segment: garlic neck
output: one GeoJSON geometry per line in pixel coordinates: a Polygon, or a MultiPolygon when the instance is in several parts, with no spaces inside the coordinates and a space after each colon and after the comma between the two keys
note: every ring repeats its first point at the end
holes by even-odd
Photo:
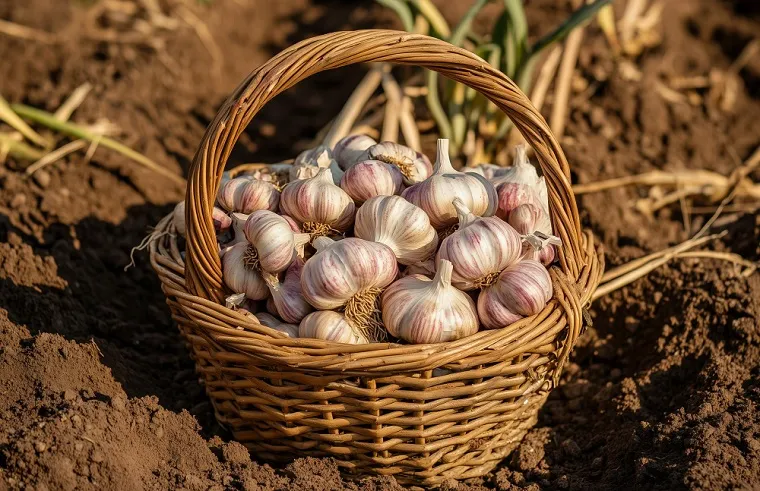
{"type": "Polygon", "coordinates": [[[333,184],[334,184],[333,180],[332,171],[328,168],[321,168],[318,172],[314,178],[315,180],[319,180],[333,184]]]}
{"type": "Polygon", "coordinates": [[[437,175],[459,173],[453,167],[449,155],[449,139],[438,139],[437,144],[436,161],[434,169],[434,174],[437,175]]]}
{"type": "Polygon", "coordinates": [[[455,198],[452,203],[456,210],[459,224],[459,229],[462,229],[470,225],[476,221],[479,218],[471,212],[460,198],[455,198]]]}
{"type": "Polygon", "coordinates": [[[433,283],[437,289],[447,288],[451,285],[451,281],[453,270],[453,264],[449,261],[444,259],[440,259],[437,263],[436,268],[436,273],[433,279],[433,283]]]}

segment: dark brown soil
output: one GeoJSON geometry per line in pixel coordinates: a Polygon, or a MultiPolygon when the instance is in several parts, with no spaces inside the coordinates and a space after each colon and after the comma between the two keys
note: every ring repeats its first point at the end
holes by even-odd
{"type": "MultiPolygon", "coordinates": [[[[138,253],[136,266],[124,272],[131,250],[185,191],[103,148],[87,163],[79,153],[47,167],[33,179],[26,179],[21,163],[9,159],[0,169],[0,489],[401,489],[392,478],[345,482],[330,460],[300,459],[281,469],[258,464],[217,425],[166,307],[146,254],[138,253]]],[[[692,259],[676,261],[593,305],[594,326],[581,338],[561,388],[554,392],[522,446],[494,474],[472,482],[443,486],[449,489],[758,489],[760,480],[760,274],[742,278],[729,263],[692,259]]],[[[207,24],[224,57],[217,61],[188,24],[156,33],[165,48],[94,40],[96,29],[126,30],[128,26],[92,13],[100,2],[0,1],[0,18],[60,34],[63,41],[52,46],[0,35],[0,91],[6,99],[54,111],[78,85],[88,81],[95,87],[73,119],[89,124],[104,118],[119,126],[118,138],[174,171],[185,172],[203,131],[227,93],[256,65],[299,39],[331,30],[390,24],[370,2],[308,1],[183,3],[207,24]]],[[[619,73],[598,29],[588,29],[578,72],[590,87],[574,95],[564,147],[579,183],[655,169],[704,168],[728,174],[760,144],[760,63],[755,58],[739,73],[741,82],[733,110],[726,112],[710,102],[698,106],[665,102],[653,87],[659,77],[707,75],[713,67],[725,71],[760,29],[760,11],[752,1],[670,1],[664,14],[663,44],[635,60],[643,75],[641,81],[627,81],[619,73]]],[[[335,114],[363,72],[352,69],[321,75],[276,99],[252,125],[231,163],[290,157],[335,114]]],[[[612,266],[687,238],[677,207],[648,220],[632,209],[639,190],[628,188],[580,197],[584,219],[605,245],[612,266]]],[[[760,215],[740,212],[716,248],[760,260],[760,215]]],[[[532,32],[542,32],[558,22],[569,8],[565,0],[528,1],[532,32]]],[[[439,2],[452,20],[463,13],[466,2],[439,2]]],[[[176,13],[182,1],[161,2],[165,13],[176,13]]],[[[690,230],[697,229],[707,216],[693,216],[690,230]]]]}

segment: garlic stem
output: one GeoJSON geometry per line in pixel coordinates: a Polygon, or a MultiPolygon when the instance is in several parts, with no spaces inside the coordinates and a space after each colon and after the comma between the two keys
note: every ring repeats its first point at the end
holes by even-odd
{"type": "Polygon", "coordinates": [[[434,170],[435,175],[458,173],[453,167],[449,155],[449,139],[438,139],[437,141],[436,160],[434,170]]]}
{"type": "Polygon", "coordinates": [[[459,229],[462,229],[473,223],[478,217],[474,215],[461,199],[456,198],[451,202],[456,210],[458,219],[459,229]]]}
{"type": "Polygon", "coordinates": [[[453,264],[449,261],[445,259],[439,259],[437,263],[436,272],[435,276],[433,281],[437,289],[448,288],[451,284],[452,275],[453,271],[453,264]]]}

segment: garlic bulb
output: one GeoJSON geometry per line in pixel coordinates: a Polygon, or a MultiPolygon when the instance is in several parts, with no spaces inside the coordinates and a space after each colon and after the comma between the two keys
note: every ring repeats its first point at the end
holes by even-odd
{"type": "Polygon", "coordinates": [[[291,182],[301,179],[308,179],[316,176],[320,169],[330,168],[335,185],[339,184],[343,171],[333,157],[332,151],[326,146],[321,145],[311,149],[307,150],[298,155],[291,166],[289,173],[289,179],[291,182]]]}
{"type": "Polygon", "coordinates": [[[300,227],[298,223],[291,217],[287,215],[281,214],[280,216],[287,221],[291,229],[294,233],[300,233],[302,232],[300,227]]]}
{"type": "Polygon", "coordinates": [[[457,198],[452,201],[459,216],[459,229],[443,240],[435,258],[449,260],[453,265],[452,283],[461,290],[471,290],[488,285],[495,281],[501,271],[518,260],[522,250],[522,242],[519,234],[507,223],[496,217],[479,218],[474,215],[468,210],[462,201],[457,198]]]}
{"type": "Polygon", "coordinates": [[[249,315],[253,316],[263,326],[282,332],[291,338],[298,338],[298,326],[293,324],[285,323],[273,316],[263,312],[249,315]]]}
{"type": "Polygon", "coordinates": [[[302,294],[300,281],[304,262],[301,258],[296,258],[287,270],[284,280],[281,282],[276,275],[265,273],[262,274],[271,294],[271,299],[277,314],[285,321],[291,323],[297,323],[313,310],[312,306],[305,300],[302,294]]]}
{"type": "MultiPolygon", "coordinates": [[[[265,210],[259,210],[251,213],[246,220],[242,230],[247,240],[254,248],[260,268],[265,271],[272,273],[277,273],[286,270],[296,256],[296,237],[287,221],[276,213],[265,210]]],[[[308,234],[303,234],[307,237],[300,236],[299,244],[307,240],[308,234]]]]}
{"type": "Polygon", "coordinates": [[[420,275],[425,276],[431,278],[435,275],[436,271],[435,264],[435,257],[418,263],[412,264],[404,268],[401,272],[401,277],[411,276],[412,275],[420,275]]]}
{"type": "Polygon", "coordinates": [[[437,156],[434,173],[424,181],[406,189],[401,196],[422,209],[427,213],[434,228],[439,229],[454,225],[457,221],[457,213],[452,203],[453,198],[459,198],[472,213],[478,216],[492,216],[496,209],[497,196],[494,187],[483,177],[476,174],[469,174],[458,172],[452,167],[448,153],[448,139],[438,139],[437,156]]]}
{"type": "Polygon", "coordinates": [[[280,193],[273,183],[246,177],[238,177],[226,181],[219,189],[217,196],[217,200],[220,206],[229,212],[239,212],[247,214],[257,210],[276,210],[280,199],[280,193]]]}
{"type": "Polygon", "coordinates": [[[553,291],[550,275],[544,266],[537,261],[530,259],[524,259],[504,270],[493,285],[483,290],[478,298],[478,312],[482,325],[489,329],[502,328],[523,317],[537,314],[543,309],[551,298],[553,291]]]}
{"type": "Polygon", "coordinates": [[[340,168],[345,171],[357,162],[367,149],[377,143],[374,139],[366,135],[360,134],[356,134],[347,136],[337,142],[333,149],[333,155],[340,168]]]}
{"type": "Polygon", "coordinates": [[[369,341],[361,332],[354,329],[346,317],[337,312],[327,310],[314,312],[308,315],[300,322],[298,334],[300,338],[312,338],[341,343],[352,344],[368,344],[369,341]]]}
{"type": "Polygon", "coordinates": [[[254,300],[261,300],[267,297],[269,292],[260,272],[256,269],[255,250],[251,245],[246,242],[239,242],[225,249],[222,259],[223,278],[226,285],[235,293],[244,293],[247,298],[254,300]]]}
{"type": "Polygon", "coordinates": [[[478,321],[475,305],[471,298],[451,285],[451,278],[453,266],[450,262],[442,259],[437,262],[437,272],[433,280],[421,275],[407,276],[397,281],[387,288],[381,298],[383,322],[389,333],[410,343],[419,344],[436,343],[456,340],[474,334],[478,329],[478,321]]]}
{"type": "Polygon", "coordinates": [[[331,171],[327,169],[321,169],[315,177],[308,179],[291,182],[283,189],[280,206],[283,212],[295,219],[297,223],[302,224],[302,231],[316,235],[325,235],[331,231],[343,232],[349,229],[353,222],[355,211],[355,204],[347,193],[333,183],[331,171]]]}
{"type": "MultiPolygon", "coordinates": [[[[547,234],[551,234],[551,225],[541,207],[531,204],[523,204],[512,210],[508,215],[507,222],[515,228],[520,234],[525,235],[531,234],[537,231],[547,234]]],[[[539,247],[533,245],[533,241],[526,241],[524,248],[524,256],[538,261],[545,265],[551,264],[554,260],[556,253],[555,246],[551,244],[542,244],[538,243],[539,247]]]]}
{"type": "Polygon", "coordinates": [[[379,323],[375,313],[375,304],[378,294],[398,276],[398,266],[393,250],[386,245],[357,238],[347,238],[337,242],[325,237],[319,237],[312,242],[317,251],[305,264],[301,275],[301,285],[303,296],[311,305],[320,310],[329,310],[343,307],[346,316],[357,329],[372,331],[372,336],[382,334],[376,331],[379,323]]]}
{"type": "Polygon", "coordinates": [[[404,184],[409,185],[421,182],[427,178],[432,174],[432,167],[428,158],[424,155],[410,148],[394,142],[382,142],[368,148],[358,160],[379,160],[395,166],[400,170],[404,177],[404,184]]]}
{"type": "MultiPolygon", "coordinates": [[[[384,244],[392,249],[399,263],[406,265],[415,264],[430,258],[435,252],[438,242],[438,236],[424,211],[398,196],[377,196],[366,201],[357,211],[354,229],[354,234],[358,237],[366,240],[384,244]]],[[[357,164],[347,173],[362,164],[357,164]]]]}
{"type": "Polygon", "coordinates": [[[537,219],[537,228],[531,231],[539,230],[547,235],[552,233],[551,223],[549,215],[548,196],[545,178],[539,177],[536,169],[529,161],[525,145],[519,145],[515,151],[515,156],[512,167],[506,169],[502,176],[492,180],[498,195],[498,208],[495,214],[506,221],[514,209],[521,205],[527,204],[539,207],[542,213],[537,219]]]}
{"type": "MultiPolygon", "coordinates": [[[[224,211],[217,207],[214,207],[212,211],[212,218],[215,230],[217,234],[226,231],[232,224],[232,220],[224,211]]],[[[184,237],[186,234],[185,209],[186,205],[185,201],[180,201],[175,207],[173,213],[173,222],[179,234],[184,237]]]]}
{"type": "Polygon", "coordinates": [[[387,196],[399,194],[403,185],[403,176],[397,167],[377,160],[367,160],[356,163],[345,172],[339,185],[358,205],[375,196],[387,196]]]}

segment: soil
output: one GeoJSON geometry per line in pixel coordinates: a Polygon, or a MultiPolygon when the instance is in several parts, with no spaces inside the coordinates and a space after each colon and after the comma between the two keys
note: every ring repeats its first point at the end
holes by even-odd
{"type": "MultiPolygon", "coordinates": [[[[79,152],[46,167],[29,180],[20,162],[9,159],[0,168],[0,489],[348,489],[379,490],[402,489],[391,477],[345,482],[330,459],[298,459],[281,469],[258,464],[218,426],[164,302],[160,287],[144,253],[136,253],[136,265],[124,272],[131,250],[183,194],[184,189],[101,147],[88,160],[79,152]]],[[[760,274],[744,277],[729,263],[703,259],[681,259],[593,304],[593,326],[581,337],[560,388],[554,391],[522,446],[490,476],[464,483],[447,482],[443,489],[752,489],[760,486],[760,274]]],[[[306,1],[159,2],[170,18],[190,13],[203,20],[219,48],[218,53],[187,22],[154,31],[152,45],[142,41],[119,43],[104,40],[102,32],[129,32],[137,23],[97,11],[105,2],[0,1],[0,18],[60,35],[60,42],[51,45],[0,35],[0,92],[6,99],[53,111],[83,82],[94,87],[73,118],[80,123],[108,120],[119,127],[117,138],[172,170],[184,174],[205,128],[224,98],[253,67],[299,39],[336,29],[392,25],[391,17],[369,2],[306,1]]],[[[760,144],[760,60],[756,56],[739,72],[735,103],[727,110],[701,92],[707,101],[695,105],[665,101],[655,88],[658,80],[709,74],[711,69],[727,70],[746,44],[760,32],[760,11],[751,0],[668,2],[661,27],[662,43],[634,60],[642,75],[639,80],[623,77],[597,27],[588,28],[576,76],[582,83],[573,95],[564,145],[578,183],[658,169],[706,168],[727,175],[760,144]]],[[[234,153],[231,164],[291,158],[338,110],[363,71],[358,67],[321,75],[280,96],[257,118],[234,153]]],[[[611,267],[689,237],[680,210],[670,207],[647,219],[631,206],[641,190],[624,188],[579,197],[584,221],[604,244],[611,267]]],[[[756,212],[727,213],[722,227],[729,233],[712,247],[760,260],[760,215],[756,212]]],[[[527,2],[531,33],[545,32],[567,13],[569,1],[542,0],[527,2]]],[[[459,18],[466,2],[439,2],[449,20],[459,18]]],[[[693,233],[710,215],[692,215],[688,228],[693,233]]]]}

